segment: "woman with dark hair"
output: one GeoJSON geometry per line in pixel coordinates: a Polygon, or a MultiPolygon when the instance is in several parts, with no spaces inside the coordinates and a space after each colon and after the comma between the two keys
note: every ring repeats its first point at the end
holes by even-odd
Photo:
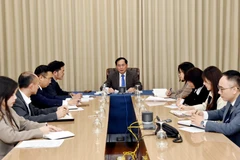
{"type": "Polygon", "coordinates": [[[51,131],[60,131],[60,129],[53,126],[46,126],[46,124],[42,124],[26,120],[22,117],[18,116],[14,110],[13,111],[12,107],[15,102],[16,98],[16,92],[18,85],[15,81],[7,77],[1,76],[0,77],[0,159],[1,159],[20,141],[26,140],[34,138],[42,138],[44,134],[46,134],[50,132],[51,131]]]}
{"type": "Polygon", "coordinates": [[[214,66],[209,66],[211,67],[208,67],[203,71],[202,78],[204,81],[203,83],[209,92],[209,95],[205,102],[202,102],[204,103],[198,105],[190,106],[181,105],[180,108],[180,109],[185,110],[213,110],[220,109],[226,105],[226,101],[223,101],[219,94],[218,93],[218,83],[221,77],[222,77],[222,73],[218,68],[214,66]]]}
{"type": "Polygon", "coordinates": [[[184,82],[185,82],[184,86],[182,88],[175,92],[171,91],[171,89],[166,92],[166,95],[172,98],[184,98],[186,97],[191,93],[192,89],[190,86],[189,87],[185,80],[185,76],[188,70],[194,67],[194,65],[190,62],[185,62],[181,63],[178,67],[178,71],[179,81],[184,82]]]}
{"type": "MultiPolygon", "coordinates": [[[[189,105],[195,105],[203,103],[206,100],[209,93],[209,92],[203,84],[202,74],[202,70],[199,69],[199,68],[193,67],[195,68],[190,69],[185,76],[185,79],[190,87],[192,88],[192,92],[184,99],[184,104],[189,105]]],[[[177,104],[180,108],[181,103],[178,102],[182,100],[180,98],[177,103],[177,104]]]]}

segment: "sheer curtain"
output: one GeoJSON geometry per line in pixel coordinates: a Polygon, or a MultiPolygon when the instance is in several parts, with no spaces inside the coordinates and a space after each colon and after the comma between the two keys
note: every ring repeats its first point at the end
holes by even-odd
{"type": "Polygon", "coordinates": [[[33,71],[39,64],[47,64],[53,60],[61,60],[65,62],[65,75],[64,80],[60,83],[65,90],[83,90],[87,89],[98,90],[100,86],[105,79],[105,72],[106,68],[115,66],[114,62],[117,57],[122,56],[126,57],[129,61],[129,67],[140,67],[140,77],[145,89],[151,89],[155,87],[171,87],[176,88],[180,87],[177,76],[177,68],[178,64],[184,61],[190,61],[200,68],[203,69],[210,65],[215,65],[224,71],[230,69],[240,70],[240,46],[240,17],[240,4],[239,0],[127,0],[26,0],[0,0],[0,75],[8,76],[16,80],[19,74],[24,71],[33,71]]]}

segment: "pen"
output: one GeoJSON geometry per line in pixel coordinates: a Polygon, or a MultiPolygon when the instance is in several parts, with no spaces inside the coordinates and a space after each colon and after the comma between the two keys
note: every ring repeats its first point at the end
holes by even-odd
{"type": "Polygon", "coordinates": [[[195,114],[197,114],[198,110],[196,110],[195,114]]]}

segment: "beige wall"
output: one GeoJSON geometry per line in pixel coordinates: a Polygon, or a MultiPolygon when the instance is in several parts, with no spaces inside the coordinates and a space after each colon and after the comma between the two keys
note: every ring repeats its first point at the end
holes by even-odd
{"type": "Polygon", "coordinates": [[[139,67],[141,71],[141,79],[145,89],[151,89],[155,87],[171,87],[176,88],[180,87],[177,77],[177,68],[178,64],[184,61],[191,61],[197,66],[203,69],[210,65],[215,65],[224,71],[230,69],[240,70],[240,1],[238,0],[70,0],[0,0],[0,75],[8,76],[16,80],[20,73],[27,70],[33,71],[39,64],[47,64],[54,59],[64,61],[66,65],[66,73],[64,79],[61,83],[62,87],[67,90],[84,90],[86,89],[97,90],[105,79],[105,69],[108,67],[114,67],[114,62],[117,57],[122,56],[126,57],[129,61],[129,67],[139,67]]]}

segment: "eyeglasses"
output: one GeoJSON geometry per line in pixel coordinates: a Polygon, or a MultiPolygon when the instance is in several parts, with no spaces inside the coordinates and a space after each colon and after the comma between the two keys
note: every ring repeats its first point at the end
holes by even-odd
{"type": "Polygon", "coordinates": [[[223,90],[230,89],[234,88],[236,86],[234,86],[227,88],[222,87],[218,85],[217,87],[222,93],[223,90]]]}

